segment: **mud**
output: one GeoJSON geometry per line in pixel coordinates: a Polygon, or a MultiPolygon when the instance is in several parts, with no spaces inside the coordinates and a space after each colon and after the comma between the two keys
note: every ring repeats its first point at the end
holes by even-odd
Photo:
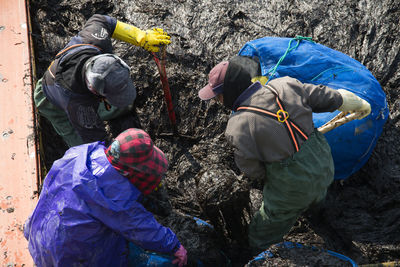
{"type": "MultiPolygon", "coordinates": [[[[208,71],[221,60],[229,59],[248,41],[265,36],[293,37],[297,35],[310,36],[315,41],[347,54],[363,63],[379,81],[387,95],[390,111],[389,119],[370,159],[364,167],[345,181],[335,181],[330,188],[323,206],[302,216],[285,239],[331,250],[348,256],[359,264],[385,262],[400,259],[400,103],[399,96],[400,74],[400,37],[399,32],[400,2],[396,0],[351,0],[347,1],[329,0],[323,2],[315,0],[232,1],[158,0],[153,1],[71,0],[37,0],[30,3],[37,74],[37,79],[42,75],[55,55],[94,13],[108,14],[143,29],[154,27],[164,28],[172,36],[172,43],[167,50],[167,71],[180,134],[187,136],[170,137],[171,130],[157,68],[150,54],[142,49],[118,41],[114,42],[115,53],[123,58],[132,68],[132,78],[138,90],[136,109],[142,126],[168,156],[170,164],[164,183],[166,198],[157,198],[156,205],[171,205],[164,214],[156,215],[160,222],[172,227],[194,259],[206,255],[202,260],[212,266],[222,259],[220,251],[230,260],[232,266],[243,266],[252,258],[246,248],[246,224],[260,201],[259,185],[252,184],[241,176],[233,161],[232,149],[226,143],[223,134],[230,112],[213,102],[201,102],[197,96],[197,91],[206,84],[208,71]],[[214,230],[199,230],[186,215],[200,217],[214,226],[214,230]]],[[[44,165],[49,169],[53,161],[64,154],[66,147],[45,119],[40,118],[40,130],[43,139],[44,165]]]]}

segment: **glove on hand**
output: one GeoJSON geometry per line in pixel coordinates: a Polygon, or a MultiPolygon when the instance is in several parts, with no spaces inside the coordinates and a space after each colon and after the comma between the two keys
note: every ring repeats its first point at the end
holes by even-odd
{"type": "Polygon", "coordinates": [[[187,252],[185,248],[184,248],[181,244],[179,248],[174,254],[174,256],[177,258],[172,261],[173,264],[178,264],[179,267],[181,267],[185,265],[187,265],[187,252]]]}
{"type": "Polygon", "coordinates": [[[127,42],[137,46],[143,47],[145,49],[151,52],[158,52],[159,48],[158,46],[162,45],[166,45],[170,44],[170,36],[168,36],[166,32],[159,28],[155,28],[151,30],[144,31],[132,25],[119,21],[118,20],[112,36],[113,38],[127,42]]]}
{"type": "Polygon", "coordinates": [[[251,80],[252,83],[254,83],[258,81],[263,85],[265,85],[268,81],[268,77],[264,76],[255,76],[257,77],[253,77],[251,80]]]}
{"type": "Polygon", "coordinates": [[[359,97],[353,93],[347,90],[342,89],[338,89],[338,91],[341,95],[343,100],[343,104],[337,109],[344,112],[354,112],[358,114],[357,119],[361,119],[367,116],[371,113],[371,107],[369,103],[363,99],[359,97]]]}
{"type": "Polygon", "coordinates": [[[144,37],[140,43],[141,47],[142,47],[148,51],[152,52],[156,52],[160,51],[158,46],[163,45],[167,45],[171,43],[170,38],[170,37],[167,33],[163,31],[163,29],[158,28],[154,28],[151,30],[147,30],[145,31],[145,35],[144,37]]]}

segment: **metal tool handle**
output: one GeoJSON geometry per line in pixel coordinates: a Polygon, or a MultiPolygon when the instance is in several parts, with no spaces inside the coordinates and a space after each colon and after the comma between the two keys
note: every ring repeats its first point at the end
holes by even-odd
{"type": "Polygon", "coordinates": [[[164,93],[165,100],[167,107],[168,114],[173,130],[174,133],[177,133],[176,117],[173,104],[167,76],[166,71],[166,46],[162,46],[160,49],[161,58],[159,59],[154,52],[152,53],[158,69],[159,70],[160,78],[162,85],[162,86],[164,93]]]}

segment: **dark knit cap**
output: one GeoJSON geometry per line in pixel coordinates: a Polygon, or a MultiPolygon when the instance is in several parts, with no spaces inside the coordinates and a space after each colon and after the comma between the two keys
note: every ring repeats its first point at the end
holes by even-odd
{"type": "Polygon", "coordinates": [[[252,84],[251,80],[253,77],[260,76],[261,72],[259,62],[257,58],[253,58],[241,56],[235,56],[230,60],[225,76],[223,88],[223,92],[224,106],[230,109],[232,109],[234,103],[239,96],[252,84]]]}

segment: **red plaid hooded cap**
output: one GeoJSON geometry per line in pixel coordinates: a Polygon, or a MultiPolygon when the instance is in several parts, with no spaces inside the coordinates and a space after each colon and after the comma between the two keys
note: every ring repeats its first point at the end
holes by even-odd
{"type": "Polygon", "coordinates": [[[157,147],[153,143],[149,135],[144,130],[131,128],[121,133],[105,151],[108,160],[117,171],[122,175],[128,178],[131,183],[135,185],[144,195],[151,193],[159,184],[168,167],[168,162],[163,152],[157,147]]]}

